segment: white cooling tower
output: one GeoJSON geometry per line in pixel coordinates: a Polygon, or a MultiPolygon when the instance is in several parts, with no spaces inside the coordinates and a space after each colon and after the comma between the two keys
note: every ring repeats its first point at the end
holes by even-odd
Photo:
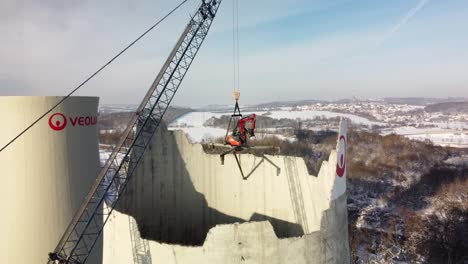
{"type": "MultiPolygon", "coordinates": [[[[16,264],[29,263],[46,263],[48,253],[54,249],[78,207],[89,190],[99,171],[99,164],[97,120],[98,97],[71,97],[44,118],[21,137],[0,153],[0,170],[2,189],[0,193],[0,263],[12,263],[16,264]]],[[[64,97],[0,97],[0,148],[13,138],[36,119],[64,97]]],[[[102,263],[102,242],[98,241],[97,245],[87,263],[102,263]]]]}

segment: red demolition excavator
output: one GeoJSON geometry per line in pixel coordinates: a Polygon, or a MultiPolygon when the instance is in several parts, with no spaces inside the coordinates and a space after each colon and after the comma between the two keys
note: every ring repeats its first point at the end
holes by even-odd
{"type": "Polygon", "coordinates": [[[256,116],[257,115],[253,114],[246,117],[241,118],[237,123],[231,135],[227,135],[226,138],[226,143],[234,147],[238,147],[245,146],[247,143],[247,139],[254,136],[254,132],[256,119],[256,116]]]}
{"type": "MultiPolygon", "coordinates": [[[[278,148],[267,146],[258,146],[254,147],[249,144],[249,139],[255,136],[256,114],[251,114],[245,117],[241,114],[238,102],[240,95],[239,91],[234,92],[235,101],[236,101],[233,114],[231,115],[226,133],[225,140],[225,146],[230,148],[221,154],[220,153],[221,162],[224,166],[224,157],[228,154],[233,153],[243,178],[245,179],[249,178],[245,176],[241,166],[240,159],[240,155],[238,158],[238,154],[245,153],[249,152],[249,150],[255,150],[257,154],[262,151],[268,151],[279,152],[278,148]],[[231,127],[234,122],[235,126],[233,128],[231,133],[228,133],[231,131],[231,127]]],[[[270,163],[274,164],[263,155],[260,155],[265,159],[267,159],[270,163]]]]}
{"type": "Polygon", "coordinates": [[[242,115],[239,108],[238,101],[240,94],[237,90],[234,94],[236,102],[235,105],[234,112],[230,119],[227,130],[225,139],[226,141],[225,143],[233,147],[247,147],[247,142],[248,138],[256,136],[254,134],[256,118],[256,114],[252,114],[248,116],[244,117],[242,115]],[[232,122],[237,120],[237,123],[232,132],[232,134],[229,134],[230,127],[232,122]]]}

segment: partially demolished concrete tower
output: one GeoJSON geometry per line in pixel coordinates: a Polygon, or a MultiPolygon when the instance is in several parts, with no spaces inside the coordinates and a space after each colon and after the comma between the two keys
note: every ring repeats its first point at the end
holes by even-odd
{"type": "Polygon", "coordinates": [[[170,132],[163,128],[159,131],[122,198],[119,209],[106,225],[104,235],[104,263],[122,264],[147,262],[158,263],[266,263],[350,263],[348,239],[346,196],[346,122],[342,121],[335,150],[331,152],[328,161],[324,161],[317,176],[309,175],[303,158],[282,156],[267,156],[268,160],[248,154],[241,154],[241,163],[249,179],[243,180],[239,173],[235,159],[232,155],[226,157],[225,165],[220,164],[219,156],[206,154],[201,145],[190,143],[182,131],[170,132]],[[135,230],[131,230],[131,221],[135,220],[144,239],[135,240],[135,230]],[[147,249],[138,251],[143,243],[147,249]],[[134,255],[128,249],[134,247],[134,255]]]}

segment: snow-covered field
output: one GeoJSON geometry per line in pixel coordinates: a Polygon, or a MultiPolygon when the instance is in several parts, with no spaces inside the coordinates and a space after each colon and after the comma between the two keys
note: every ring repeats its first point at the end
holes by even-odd
{"type": "Polygon", "coordinates": [[[446,146],[468,148],[468,132],[462,133],[457,132],[451,133],[446,133],[443,132],[439,133],[427,133],[407,135],[405,136],[411,139],[423,141],[428,140],[432,141],[435,145],[446,146]]]}
{"type": "Polygon", "coordinates": [[[318,117],[332,118],[341,117],[349,119],[352,123],[363,125],[370,127],[373,125],[385,125],[385,123],[371,121],[365,118],[356,115],[340,113],[327,111],[305,110],[297,111],[288,111],[280,110],[282,111],[258,112],[256,113],[259,115],[266,114],[270,117],[276,119],[286,118],[291,119],[302,119],[300,120],[312,119],[318,117]]]}
{"type": "MultiPolygon", "coordinates": [[[[414,140],[429,140],[438,145],[458,147],[467,147],[468,141],[468,113],[460,112],[455,113],[433,112],[426,112],[424,105],[394,104],[373,100],[375,101],[356,101],[345,103],[329,103],[325,102],[291,106],[279,106],[258,107],[252,106],[248,108],[256,113],[260,117],[264,115],[274,119],[311,120],[321,119],[321,124],[312,127],[308,125],[308,129],[320,130],[327,129],[334,129],[332,123],[325,125],[328,119],[340,117],[346,118],[359,127],[378,129],[383,136],[392,133],[403,135],[414,140]]],[[[224,129],[204,126],[205,122],[212,117],[218,117],[232,113],[227,106],[211,106],[197,112],[188,113],[170,124],[169,129],[174,130],[183,130],[189,137],[192,142],[200,142],[222,137],[227,133],[224,129]]],[[[120,112],[131,111],[137,106],[131,105],[102,105],[100,111],[105,112],[120,112]]],[[[290,139],[290,135],[278,135],[279,137],[286,136],[290,139]]],[[[113,133],[113,129],[104,132],[113,133]]],[[[247,110],[244,114],[251,114],[247,110]]]]}
{"type": "MultiPolygon", "coordinates": [[[[191,112],[176,120],[169,125],[169,130],[182,130],[187,134],[191,142],[196,143],[202,142],[202,141],[225,136],[227,130],[204,126],[205,122],[212,117],[220,117],[224,115],[231,115],[231,112],[218,113],[212,112],[191,112]]],[[[309,119],[313,119],[317,117],[331,118],[340,117],[351,119],[351,122],[369,127],[373,125],[384,125],[384,123],[374,122],[361,117],[349,114],[337,113],[326,111],[311,111],[307,110],[301,111],[290,111],[280,110],[278,111],[259,111],[255,113],[259,116],[265,115],[271,118],[278,119],[286,118],[295,120],[296,119],[304,120],[309,119]]],[[[249,112],[244,112],[245,115],[252,114],[249,112]]],[[[286,137],[279,135],[280,139],[286,137]]]]}
{"type": "Polygon", "coordinates": [[[424,123],[427,125],[433,125],[439,128],[445,129],[464,130],[468,130],[468,122],[453,121],[449,121],[447,122],[442,122],[424,123]]]}
{"type": "MultiPolygon", "coordinates": [[[[114,148],[115,147],[111,145],[101,144],[99,145],[100,151],[99,155],[100,157],[100,164],[101,168],[104,168],[112,153],[114,148]]],[[[115,173],[115,170],[111,169],[109,169],[104,179],[104,181],[105,185],[109,185],[111,183],[115,173]]],[[[114,180],[114,184],[110,185],[108,193],[111,194],[116,194],[117,190],[117,186],[115,185],[117,181],[114,180]]],[[[111,203],[115,201],[116,197],[110,195],[105,198],[105,199],[107,203],[111,203]]],[[[124,158],[124,154],[118,153],[117,156],[116,161],[119,165],[121,163],[123,158],[124,158]]],[[[123,170],[121,170],[120,173],[123,173],[123,170]]]]}
{"type": "MultiPolygon", "coordinates": [[[[411,126],[395,126],[390,123],[373,121],[356,115],[337,112],[328,111],[310,110],[308,107],[303,109],[287,110],[288,109],[255,112],[259,116],[264,115],[276,119],[281,119],[283,118],[296,120],[297,119],[304,120],[318,118],[333,118],[340,117],[349,119],[352,123],[370,128],[375,125],[388,128],[382,130],[383,135],[393,133],[405,136],[412,139],[424,141],[429,140],[437,145],[457,147],[468,147],[468,123],[456,121],[443,123],[441,122],[425,122],[424,125],[431,125],[434,127],[429,127],[419,128],[411,126]]],[[[187,134],[191,142],[198,143],[204,141],[208,141],[215,138],[223,137],[227,132],[223,129],[204,126],[204,123],[212,117],[220,117],[224,115],[230,115],[230,112],[191,112],[176,120],[168,126],[170,130],[182,130],[187,134]]],[[[396,109],[400,110],[405,109],[414,110],[414,108],[407,106],[406,108],[402,107],[396,109]]],[[[244,114],[251,114],[247,112],[244,114]]]]}
{"type": "Polygon", "coordinates": [[[212,117],[219,117],[226,114],[221,113],[203,112],[191,112],[185,115],[184,115],[173,122],[169,125],[168,130],[181,130],[185,132],[188,136],[189,140],[193,143],[199,143],[204,140],[208,140],[225,136],[227,130],[216,128],[203,126],[205,122],[212,117]]]}
{"type": "Polygon", "coordinates": [[[468,147],[468,130],[457,130],[442,128],[418,128],[405,126],[386,130],[381,134],[386,135],[392,133],[402,135],[411,139],[422,141],[430,140],[435,145],[455,147],[464,148],[468,147]]]}

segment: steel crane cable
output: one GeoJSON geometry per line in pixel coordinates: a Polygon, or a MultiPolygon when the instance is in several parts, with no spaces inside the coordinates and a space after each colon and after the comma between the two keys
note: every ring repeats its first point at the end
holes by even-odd
{"type": "Polygon", "coordinates": [[[235,5],[235,0],[232,0],[233,5],[232,8],[232,30],[233,34],[232,39],[232,56],[233,74],[233,87],[235,93],[236,87],[236,48],[235,50],[236,45],[236,41],[235,20],[235,9],[236,3],[235,5]]]}
{"type": "Polygon", "coordinates": [[[162,18],[155,23],[148,29],[123,49],[116,55],[106,63],[100,68],[92,74],[57,103],[47,111],[39,117],[32,123],[0,149],[0,153],[1,152],[18,139],[47,115],[66,100],[77,91],[107,67],[130,48],[160,24],[186,3],[190,0],[184,0],[174,8],[162,18]]]}
{"type": "Polygon", "coordinates": [[[237,39],[236,37],[237,45],[237,71],[238,77],[237,75],[238,80],[237,81],[238,88],[240,91],[240,40],[239,42],[240,36],[239,17],[239,2],[238,0],[234,0],[236,1],[236,23],[237,39]]]}
{"type": "Polygon", "coordinates": [[[232,22],[233,26],[233,72],[234,90],[234,94],[235,92],[240,90],[240,51],[239,34],[240,30],[239,29],[239,5],[238,0],[233,0],[233,15],[232,13],[233,18],[232,22]]]}

